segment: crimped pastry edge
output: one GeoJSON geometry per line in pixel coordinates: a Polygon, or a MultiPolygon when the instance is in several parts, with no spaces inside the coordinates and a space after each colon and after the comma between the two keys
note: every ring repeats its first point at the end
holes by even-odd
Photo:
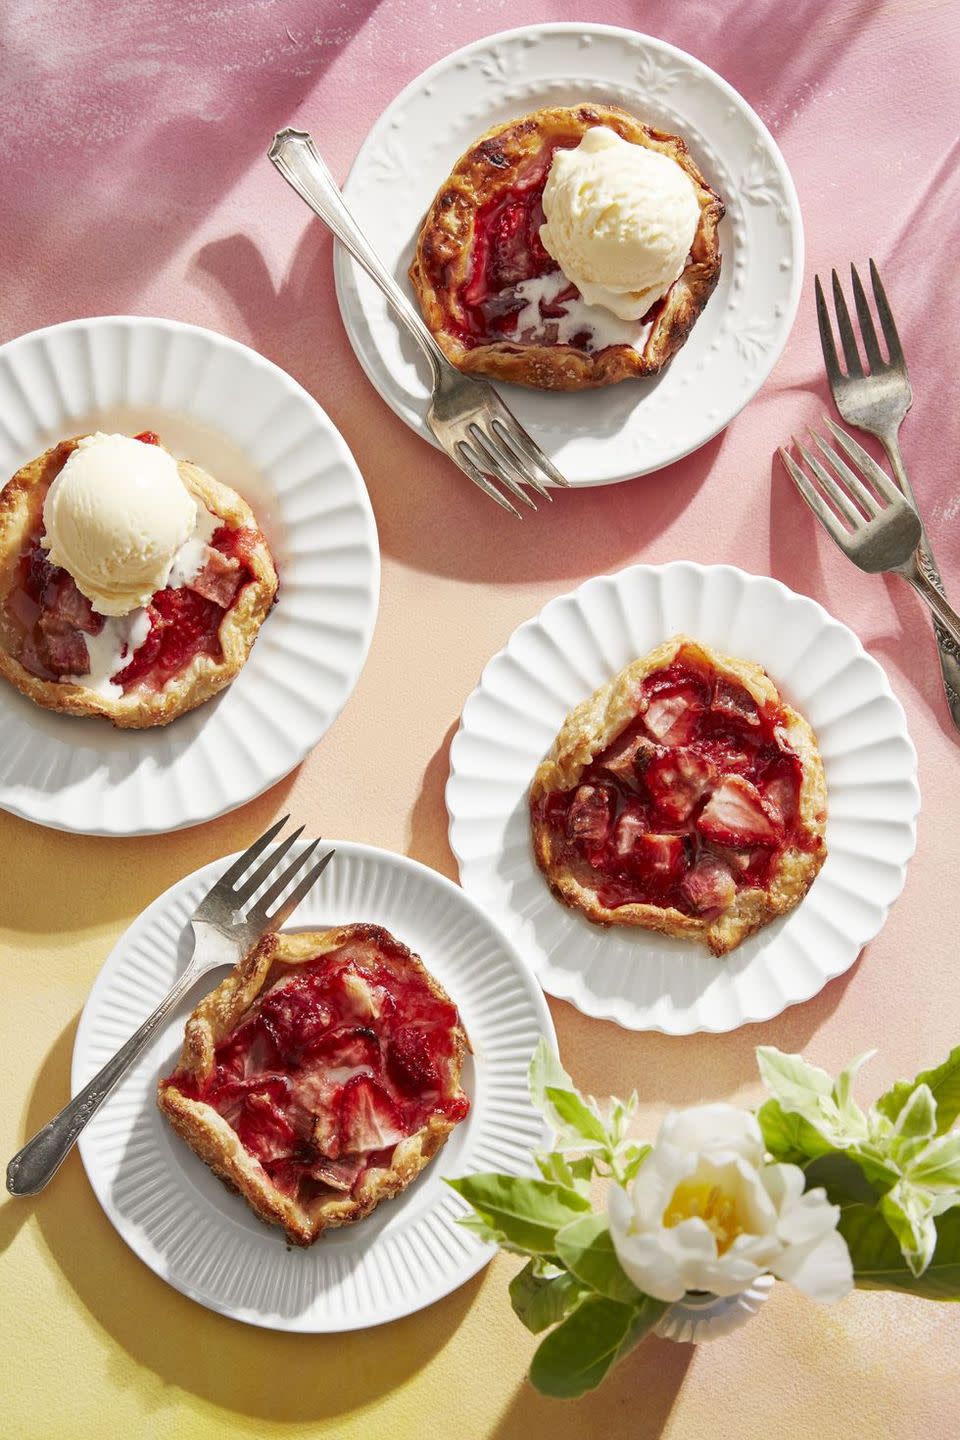
{"type": "MultiPolygon", "coordinates": [[[[219,630],[222,660],[200,653],[159,692],[136,687],[118,699],[106,698],[80,684],[44,680],[31,674],[0,643],[0,674],[39,706],[67,715],[104,717],[120,728],[144,728],[167,724],[205,702],[233,681],[244,666],[260,628],[276,598],[278,581],[271,553],[264,538],[251,550],[248,565],[254,576],[225,615],[219,630]]],[[[61,441],[17,471],[0,492],[0,605],[4,604],[15,581],[16,566],[24,543],[37,525],[45,491],[82,436],[61,441]]],[[[232,529],[257,526],[252,509],[237,493],[192,462],[177,461],[179,474],[190,493],[232,529]]]]}
{"type": "MultiPolygon", "coordinates": [[[[314,1200],[306,1208],[277,1189],[254,1157],[245,1150],[231,1126],[213,1107],[184,1095],[174,1084],[162,1079],[157,1087],[157,1103],[179,1135],[228,1187],[242,1196],[263,1222],[281,1227],[292,1244],[307,1247],[327,1229],[353,1224],[366,1217],[383,1201],[397,1195],[411,1183],[439,1151],[458,1122],[431,1115],[423,1127],[396,1144],[390,1167],[368,1170],[356,1194],[314,1200]]],[[[388,943],[394,960],[416,971],[436,1000],[454,1004],[417,956],[381,926],[356,922],[322,932],[268,934],[198,1006],[188,1020],[178,1066],[201,1078],[212,1072],[215,1047],[237,1024],[266,986],[275,966],[303,964],[348,945],[370,948],[375,954],[379,945],[388,943]]],[[[466,1033],[459,1021],[455,1028],[451,1084],[458,1086],[464,1058],[470,1047],[466,1033]]]]}
{"type": "Polygon", "coordinates": [[[544,107],[520,118],[489,129],[462,155],[435,197],[423,221],[408,274],[426,323],[447,357],[458,369],[540,389],[567,391],[604,386],[659,372],[684,343],[718,282],[721,265],[718,230],[725,206],[698,169],[681,137],[649,127],[620,107],[584,102],[568,107],[544,107]],[[518,165],[541,149],[545,139],[559,132],[582,134],[596,125],[606,125],[626,140],[663,152],[683,167],[696,189],[701,212],[689,263],[670,291],[641,352],[628,345],[613,345],[591,355],[567,345],[522,345],[506,340],[467,348],[445,325],[451,313],[450,299],[467,277],[476,212],[501,189],[518,165]]]}
{"type": "Polygon", "coordinates": [[[786,848],[773,866],[768,887],[740,890],[729,907],[713,919],[686,915],[675,908],[631,903],[613,910],[601,905],[594,890],[582,884],[559,859],[548,828],[532,812],[537,801],[554,790],[572,790],[596,755],[608,747],[636,716],[636,693],[644,678],[669,665],[685,647],[721,675],[743,686],[759,706],[773,702],[782,708],[786,733],[802,767],[797,812],[806,835],[823,840],[826,828],[827,796],[825,772],[810,722],[784,702],[769,675],[755,662],[725,655],[682,633],[670,639],[624,668],[568,714],[548,755],[537,769],[529,793],[533,847],[537,863],[556,897],[600,925],[633,926],[705,943],[714,955],[723,956],[773,919],[793,909],[807,893],[827,856],[823,843],[814,852],[794,846],[786,848]]]}

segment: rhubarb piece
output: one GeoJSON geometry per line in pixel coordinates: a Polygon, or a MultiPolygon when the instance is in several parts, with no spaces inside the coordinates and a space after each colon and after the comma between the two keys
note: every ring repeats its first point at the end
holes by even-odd
{"type": "Polygon", "coordinates": [[[325,1228],[355,1222],[414,1180],[470,1108],[459,1082],[467,1041],[454,1005],[414,954],[381,927],[357,924],[321,934],[268,935],[198,1007],[188,1022],[179,1065],[158,1087],[158,1103],[186,1142],[268,1222],[282,1226],[293,1243],[308,1246],[325,1228]]]}
{"type": "Polygon", "coordinates": [[[826,796],[823,769],[810,725],[781,700],[771,679],[755,664],[721,655],[681,635],[630,665],[569,713],[550,752],[537,771],[529,796],[535,859],[558,898],[600,924],[635,925],[701,941],[718,955],[727,953],[749,933],[799,903],[823,863],[826,796]]]}

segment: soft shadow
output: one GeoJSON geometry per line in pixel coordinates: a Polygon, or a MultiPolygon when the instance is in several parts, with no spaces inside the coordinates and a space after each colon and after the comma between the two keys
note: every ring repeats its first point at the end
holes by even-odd
{"type": "Polygon", "coordinates": [[[445,803],[445,789],[449,773],[450,746],[459,726],[459,720],[455,720],[449,727],[440,746],[431,758],[424,772],[420,789],[411,814],[406,854],[454,880],[458,879],[457,863],[449,844],[449,819],[445,803]]]}
{"type": "Polygon", "coordinates": [[[493,1440],[532,1440],[549,1435],[552,1440],[587,1440],[591,1437],[620,1437],[629,1434],[632,1440],[654,1440],[662,1434],[695,1354],[695,1347],[650,1337],[612,1371],[597,1390],[576,1401],[554,1401],[539,1394],[527,1380],[516,1392],[510,1405],[491,1434],[493,1440]]]}
{"type": "Polygon", "coordinates": [[[817,90],[826,87],[833,70],[844,61],[850,40],[861,34],[867,23],[885,7],[876,0],[858,0],[830,7],[814,25],[805,6],[777,6],[775,23],[766,23],[755,5],[731,6],[677,5],[674,0],[645,0],[640,29],[700,56],[749,101],[775,133],[780,131],[817,90]],[[762,28],[762,45],[758,43],[762,28]]]}
{"type": "MultiPolygon", "coordinates": [[[[11,184],[0,226],[3,290],[15,298],[14,313],[25,318],[12,333],[65,319],[61,286],[49,284],[51,275],[66,276],[73,314],[137,313],[159,270],[238,183],[253,162],[260,163],[272,133],[286,123],[377,8],[374,0],[345,8],[336,0],[287,0],[280,13],[274,6],[194,7],[185,25],[176,7],[131,6],[111,18],[111,44],[92,66],[57,67],[49,64],[49,38],[43,25],[23,25],[7,6],[0,21],[0,44],[14,73],[31,76],[30,113],[44,122],[17,128],[16,140],[6,145],[10,173],[22,176],[23,184],[11,184]],[[69,224],[61,223],[65,175],[69,175],[69,224]]],[[[72,20],[62,19],[58,43],[70,50],[72,20]]],[[[91,53],[89,36],[75,36],[77,53],[91,53]]]]}
{"type": "Polygon", "coordinates": [[[868,946],[852,967],[804,1004],[792,1005],[776,1018],[720,1034],[701,1033],[677,1037],[654,1032],[616,1031],[577,1011],[571,1003],[551,999],[550,1006],[557,1031],[560,1053],[578,1057],[575,1078],[578,1088],[598,1097],[627,1094],[636,1087],[642,1105],[679,1107],[724,1099],[740,1101],[744,1087],[759,1086],[754,1047],[770,1043],[789,1053],[802,1052],[843,1000],[862,965],[870,962],[868,946]]]}
{"type": "Polygon", "coordinates": [[[83,836],[48,829],[9,815],[0,815],[0,852],[4,857],[4,922],[10,929],[28,933],[72,932],[99,927],[135,916],[169,886],[211,860],[247,847],[281,812],[298,773],[296,769],[271,788],[241,808],[181,832],[174,847],[166,834],[126,838],[83,836]],[[36,876],[41,873],[58,875],[62,883],[46,887],[42,905],[37,905],[36,876]]]}
{"type": "MultiPolygon", "coordinates": [[[[451,1341],[482,1286],[482,1275],[423,1312],[372,1330],[324,1336],[258,1331],[256,1347],[251,1347],[249,1327],[210,1312],[172,1289],[132,1256],[100,1208],[86,1180],[78,1153],[74,1150],[47,1189],[34,1199],[6,1203],[0,1210],[0,1240],[9,1240],[25,1221],[35,1216],[51,1261],[89,1315],[137,1361],[169,1384],[183,1388],[224,1409],[255,1418],[293,1423],[347,1415],[403,1384],[451,1341]]],[[[27,1108],[23,1139],[44,1125],[68,1098],[70,1064],[77,1022],[73,1021],[55,1042],[39,1074],[27,1108]]],[[[114,1360],[115,1380],[123,1384],[122,1363],[114,1360]]]]}
{"type": "Polygon", "coordinates": [[[442,454],[406,426],[385,404],[377,405],[371,424],[371,392],[343,329],[332,288],[332,242],[319,221],[308,221],[280,289],[275,286],[263,256],[248,236],[236,235],[203,247],[194,258],[193,271],[199,282],[230,301],[254,346],[297,378],[323,405],[346,438],[366,481],[375,510],[382,551],[411,566],[439,575],[496,582],[580,577],[593,571],[605,572],[629,561],[674,522],[712,471],[723,443],[722,433],[685,459],[653,474],[616,485],[558,493],[522,522],[495,506],[442,454]]]}

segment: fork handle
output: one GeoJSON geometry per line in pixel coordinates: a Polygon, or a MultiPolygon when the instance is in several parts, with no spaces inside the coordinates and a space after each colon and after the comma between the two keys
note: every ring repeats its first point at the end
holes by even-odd
{"type": "Polygon", "coordinates": [[[430,332],[417,315],[359,227],[309,133],[288,128],[277,132],[267,156],[284,178],[315,212],[379,287],[399,320],[424,352],[432,368],[435,388],[439,381],[446,359],[430,332]]]}
{"type": "MultiPolygon", "coordinates": [[[[955,728],[960,730],[960,644],[950,632],[944,622],[935,615],[934,626],[945,695],[955,728]]],[[[915,509],[919,512],[902,457],[896,427],[890,432],[881,433],[879,437],[887,454],[898,485],[915,509]]],[[[917,568],[934,589],[944,596],[944,587],[924,526],[916,554],[917,568]]]]}
{"type": "Polygon", "coordinates": [[[167,1014],[201,973],[193,965],[189,965],[155,1010],[86,1086],[14,1156],[7,1166],[7,1190],[15,1196],[33,1195],[43,1189],[59,1168],[87,1123],[149,1041],[167,1014]]]}
{"type": "Polygon", "coordinates": [[[949,604],[941,593],[931,582],[915,555],[911,564],[898,571],[921,596],[957,646],[960,647],[960,616],[949,604]]]}

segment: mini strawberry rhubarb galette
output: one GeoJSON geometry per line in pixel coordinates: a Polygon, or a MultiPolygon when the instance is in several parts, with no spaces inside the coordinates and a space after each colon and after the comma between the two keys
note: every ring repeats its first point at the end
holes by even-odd
{"type": "Polygon", "coordinates": [[[460,158],[425,216],[409,274],[426,322],[448,359],[460,369],[543,389],[565,391],[601,386],[658,372],[682,346],[716,286],[720,271],[718,226],[725,208],[694,162],[682,137],[652,129],[619,107],[584,103],[542,109],[487,132],[460,158]]]}
{"type": "Polygon", "coordinates": [[[436,1154],[470,1107],[459,1081],[468,1042],[456,1008],[419,959],[384,928],[356,923],[323,933],[269,934],[197,1008],[188,1022],[178,1068],[158,1085],[158,1103],[187,1144],[267,1222],[281,1226],[293,1244],[311,1245],[325,1229],[356,1222],[410,1184],[436,1154]]]}
{"type": "Polygon", "coordinates": [[[808,890],[825,859],[826,783],[814,733],[806,720],[782,700],[769,676],[755,663],[723,656],[681,635],[630,665],[568,715],[549,755],[537,771],[529,797],[536,859],[557,897],[597,923],[636,926],[705,942],[716,956],[728,952],[758,928],[795,907],[808,890]]]}
{"type": "Polygon", "coordinates": [[[98,434],[63,441],[18,471],[0,492],[0,674],[40,706],[71,715],[101,715],[120,727],[139,728],[165,724],[212,697],[238,675],[276,596],[278,581],[270,551],[250,508],[238,494],[192,463],[174,460],[151,431],[134,437],[98,434]]]}

